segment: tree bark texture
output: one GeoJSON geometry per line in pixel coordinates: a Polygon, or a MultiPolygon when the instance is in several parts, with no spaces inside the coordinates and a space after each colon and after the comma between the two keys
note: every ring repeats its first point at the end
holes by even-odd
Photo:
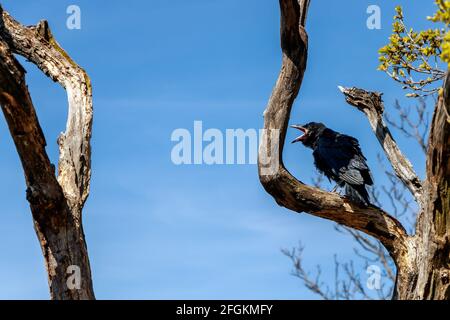
{"type": "Polygon", "coordinates": [[[23,167],[27,187],[26,197],[30,204],[35,230],[43,252],[50,290],[51,299],[95,299],[94,294],[90,267],[82,224],[82,210],[89,193],[91,169],[90,160],[91,156],[90,145],[92,122],[92,91],[90,81],[85,71],[78,66],[59,45],[53,37],[46,21],[42,21],[36,26],[26,27],[16,21],[0,7],[0,103],[23,167]],[[57,173],[46,152],[46,141],[25,81],[25,71],[13,55],[18,54],[27,59],[53,80],[61,84],[67,91],[69,109],[66,129],[58,139],[60,153],[57,173]]]}

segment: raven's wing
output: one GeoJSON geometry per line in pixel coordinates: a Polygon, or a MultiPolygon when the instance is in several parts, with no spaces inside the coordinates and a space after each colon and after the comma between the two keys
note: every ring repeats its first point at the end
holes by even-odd
{"type": "Polygon", "coordinates": [[[331,130],[326,130],[319,139],[316,147],[313,153],[317,168],[321,171],[328,177],[338,182],[345,182],[354,185],[372,185],[373,183],[369,168],[359,146],[358,142],[355,138],[345,135],[337,133],[331,130]]]}

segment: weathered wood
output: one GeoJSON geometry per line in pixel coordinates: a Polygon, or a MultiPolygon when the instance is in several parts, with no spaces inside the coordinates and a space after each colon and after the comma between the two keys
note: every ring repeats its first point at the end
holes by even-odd
{"type": "Polygon", "coordinates": [[[27,199],[30,204],[35,228],[43,253],[49,281],[51,299],[94,299],[91,273],[81,218],[82,209],[89,193],[90,171],[90,142],[92,123],[92,98],[90,82],[86,73],[74,63],[54,39],[45,21],[40,22],[37,27],[24,27],[12,18],[0,6],[0,103],[21,161],[24,171],[27,188],[27,199]],[[38,66],[43,72],[62,85],[68,93],[69,109],[66,131],[59,139],[60,152],[58,176],[55,175],[55,167],[51,164],[45,149],[46,141],[38,120],[25,80],[25,72],[12,53],[20,54],[38,66]],[[80,286],[68,284],[74,271],[80,271],[80,286]]]}
{"type": "Polygon", "coordinates": [[[357,88],[350,88],[338,87],[344,94],[348,103],[364,113],[369,121],[370,125],[394,170],[397,176],[410,191],[418,203],[422,204],[423,187],[421,181],[415,172],[411,163],[401,151],[393,137],[383,118],[384,106],[382,99],[381,94],[376,92],[370,92],[357,88]]]}
{"type": "Polygon", "coordinates": [[[450,173],[450,80],[447,79],[443,92],[436,106],[430,134],[427,161],[427,176],[424,182],[420,181],[411,164],[398,147],[383,119],[383,105],[380,94],[355,88],[340,88],[349,103],[365,113],[373,130],[393,167],[397,176],[414,196],[420,208],[420,212],[415,235],[409,236],[399,222],[381,209],[374,207],[361,207],[333,193],[329,193],[306,185],[294,178],[284,166],[282,156],[287,128],[293,103],[299,92],[306,67],[308,47],[308,38],[304,27],[309,1],[280,0],[281,16],[281,47],[283,52],[282,69],[264,114],[264,134],[261,140],[258,165],[260,180],[266,191],[273,196],[278,204],[296,212],[304,212],[320,217],[332,220],[347,227],[361,231],[379,240],[386,248],[397,266],[396,284],[394,299],[450,299],[450,191],[449,187],[450,173]]]}
{"type": "Polygon", "coordinates": [[[2,35],[11,47],[12,51],[23,56],[36,65],[47,75],[66,89],[68,98],[69,110],[65,134],[61,134],[58,140],[60,151],[58,178],[71,205],[82,207],[88,196],[90,184],[90,141],[92,129],[92,90],[90,80],[85,71],[76,64],[60,46],[54,38],[46,21],[41,21],[37,26],[25,27],[13,19],[7,12],[2,11],[2,35]]]}
{"type": "Polygon", "coordinates": [[[337,195],[304,184],[293,177],[284,166],[282,158],[283,147],[291,111],[293,103],[299,92],[307,62],[308,41],[306,32],[304,28],[309,1],[304,1],[299,4],[296,0],[280,0],[281,14],[281,45],[283,53],[282,68],[278,79],[264,114],[264,134],[261,142],[259,156],[259,170],[260,180],[266,191],[273,196],[278,204],[296,212],[306,212],[322,218],[329,219],[366,233],[380,240],[388,250],[398,265],[405,264],[410,240],[403,226],[394,218],[379,208],[373,207],[363,207],[337,195]],[[268,170],[267,165],[270,161],[272,168],[268,170]]]}
{"type": "Polygon", "coordinates": [[[443,93],[437,102],[432,121],[427,154],[427,177],[425,187],[425,202],[418,219],[416,230],[417,257],[414,262],[417,273],[416,285],[402,292],[402,298],[409,299],[417,299],[450,300],[450,72],[446,77],[443,93]]]}

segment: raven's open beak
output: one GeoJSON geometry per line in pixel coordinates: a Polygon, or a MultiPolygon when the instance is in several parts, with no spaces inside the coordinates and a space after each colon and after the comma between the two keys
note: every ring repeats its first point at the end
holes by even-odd
{"type": "Polygon", "coordinates": [[[308,132],[309,131],[305,128],[301,126],[297,125],[291,125],[291,127],[299,130],[302,132],[303,132],[303,134],[295,139],[291,142],[294,143],[302,141],[306,136],[308,132]]]}

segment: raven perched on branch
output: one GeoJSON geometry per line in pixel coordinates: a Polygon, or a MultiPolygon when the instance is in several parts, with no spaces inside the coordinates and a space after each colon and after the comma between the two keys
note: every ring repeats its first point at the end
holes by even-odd
{"type": "Polygon", "coordinates": [[[370,170],[361,151],[358,140],[350,136],[339,133],[327,128],[324,124],[312,122],[302,126],[298,125],[290,126],[303,132],[303,135],[295,139],[292,143],[301,142],[307,147],[312,149],[316,167],[321,172],[329,179],[335,181],[339,187],[344,187],[346,196],[355,202],[366,206],[370,205],[369,195],[365,185],[373,186],[373,181],[371,175],[370,170]]]}

